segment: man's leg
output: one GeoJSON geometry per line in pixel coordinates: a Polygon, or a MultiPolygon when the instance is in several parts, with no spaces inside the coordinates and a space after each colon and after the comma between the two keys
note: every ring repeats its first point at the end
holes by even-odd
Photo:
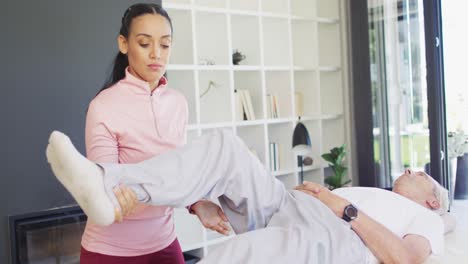
{"type": "MultiPolygon", "coordinates": [[[[270,175],[257,158],[253,156],[241,140],[228,131],[217,131],[209,135],[201,137],[193,142],[179,149],[165,153],[149,160],[136,164],[100,164],[104,170],[104,185],[109,197],[115,198],[111,189],[119,184],[129,185],[134,188],[143,200],[142,193],[147,193],[147,202],[154,205],[167,205],[175,207],[181,207],[189,205],[204,197],[212,199],[220,197],[220,201],[235,231],[240,233],[259,228],[265,227],[271,217],[278,209],[287,194],[282,183],[270,175]]],[[[79,196],[83,194],[82,185],[78,191],[72,184],[66,182],[77,182],[94,177],[82,175],[80,167],[73,166],[73,158],[67,149],[49,160],[56,175],[81,205],[79,196]],[[61,165],[56,167],[62,167],[69,168],[64,171],[54,169],[54,163],[61,165]],[[60,156],[59,162],[53,162],[60,156]]],[[[51,135],[50,145],[55,149],[54,141],[51,135]]],[[[80,154],[75,149],[73,155],[80,154]]],[[[75,158],[81,162],[83,158],[75,158]]]]}

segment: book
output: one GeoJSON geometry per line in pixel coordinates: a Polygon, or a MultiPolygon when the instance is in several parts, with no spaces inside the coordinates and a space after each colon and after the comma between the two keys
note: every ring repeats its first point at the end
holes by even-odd
{"type": "Polygon", "coordinates": [[[273,106],[274,114],[274,118],[279,118],[280,116],[279,100],[277,95],[273,95],[273,106]]]}
{"type": "Polygon", "coordinates": [[[270,142],[269,145],[269,156],[270,170],[273,171],[277,171],[280,169],[279,162],[280,159],[279,154],[279,148],[278,144],[274,142],[270,142]]]}
{"type": "Polygon", "coordinates": [[[240,103],[238,104],[241,104],[245,115],[247,117],[242,120],[255,120],[255,114],[253,108],[252,99],[249,90],[242,89],[238,89],[236,90],[239,95],[240,99],[240,103]]]}
{"type": "Polygon", "coordinates": [[[274,109],[274,105],[273,96],[270,94],[265,95],[267,96],[266,102],[267,104],[267,117],[270,118],[276,118],[275,110],[274,109]]]}
{"type": "Polygon", "coordinates": [[[275,159],[275,169],[276,171],[280,170],[280,159],[279,150],[279,146],[276,142],[274,146],[275,148],[274,147],[275,159]]]}
{"type": "Polygon", "coordinates": [[[249,90],[243,90],[247,104],[247,110],[250,116],[250,119],[248,120],[255,120],[255,113],[253,107],[251,95],[249,90]]]}
{"type": "Polygon", "coordinates": [[[275,171],[275,167],[274,160],[275,160],[274,155],[274,148],[273,144],[275,143],[271,142],[269,144],[269,159],[270,169],[271,171],[275,171]]]}
{"type": "Polygon", "coordinates": [[[235,95],[236,113],[236,119],[237,121],[241,121],[245,120],[244,117],[244,113],[245,111],[243,106],[241,93],[239,90],[235,90],[235,95]]]}

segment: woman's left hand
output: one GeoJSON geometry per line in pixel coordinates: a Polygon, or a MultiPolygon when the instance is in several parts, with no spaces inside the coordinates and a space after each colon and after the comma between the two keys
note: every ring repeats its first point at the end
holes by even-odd
{"type": "Polygon", "coordinates": [[[138,200],[135,193],[129,188],[127,186],[121,185],[122,186],[118,186],[113,189],[115,195],[119,203],[120,207],[120,210],[119,208],[115,208],[115,221],[118,222],[122,222],[124,217],[131,215],[138,204],[138,200]]]}
{"type": "Polygon", "coordinates": [[[226,216],[220,207],[216,204],[210,201],[206,200],[201,200],[192,205],[193,212],[197,215],[200,221],[204,227],[218,232],[219,233],[227,236],[230,232],[230,228],[228,224],[228,220],[226,216]]]}
{"type": "Polygon", "coordinates": [[[295,190],[298,190],[314,197],[318,199],[328,207],[341,219],[343,215],[343,211],[346,206],[350,204],[350,202],[333,193],[327,188],[319,184],[310,182],[304,181],[302,185],[295,187],[295,190]]]}

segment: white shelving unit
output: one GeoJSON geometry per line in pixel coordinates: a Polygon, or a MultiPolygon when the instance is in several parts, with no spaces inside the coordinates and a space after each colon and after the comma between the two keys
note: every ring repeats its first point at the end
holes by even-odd
{"type": "MultiPolygon", "coordinates": [[[[275,142],[279,144],[280,169],[272,172],[272,177],[277,177],[290,189],[299,183],[297,160],[291,149],[293,129],[299,119],[296,110],[297,94],[302,95],[303,109],[301,120],[306,126],[311,136],[313,165],[304,167],[304,179],[323,183],[326,164],[319,156],[331,148],[349,141],[347,105],[347,81],[346,41],[343,23],[346,19],[344,15],[344,0],[169,0],[162,3],[171,17],[174,25],[173,50],[168,72],[170,86],[181,91],[187,98],[190,110],[188,141],[217,128],[230,129],[243,139],[265,165],[271,168],[269,157],[269,142],[275,142]],[[244,121],[236,113],[235,89],[249,89],[256,120],[244,121]],[[279,102],[279,117],[270,119],[267,94],[275,94],[279,102]],[[232,54],[236,49],[247,57],[237,65],[232,64],[232,54]],[[216,84],[205,94],[210,82],[216,84]]],[[[197,218],[188,214],[185,209],[176,209],[175,218],[178,237],[184,251],[192,251],[194,255],[204,256],[212,247],[227,239],[202,227],[197,218]]]]}

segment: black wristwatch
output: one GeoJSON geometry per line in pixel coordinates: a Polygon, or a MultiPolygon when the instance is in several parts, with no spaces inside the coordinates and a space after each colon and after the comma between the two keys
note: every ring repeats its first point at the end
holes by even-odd
{"type": "Polygon", "coordinates": [[[342,219],[346,221],[347,222],[349,222],[357,218],[358,210],[354,205],[350,204],[344,208],[343,215],[342,219]]]}

